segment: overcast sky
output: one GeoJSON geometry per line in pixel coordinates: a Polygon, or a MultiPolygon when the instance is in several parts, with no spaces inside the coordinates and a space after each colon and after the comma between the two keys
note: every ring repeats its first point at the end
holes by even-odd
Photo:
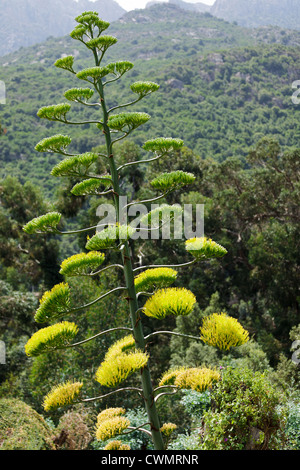
{"type": "MultiPolygon", "coordinates": [[[[139,8],[141,9],[145,7],[149,0],[116,0],[119,5],[123,8],[128,11],[139,8]]],[[[189,3],[197,3],[199,2],[211,5],[216,1],[214,0],[185,0],[189,3]]]]}

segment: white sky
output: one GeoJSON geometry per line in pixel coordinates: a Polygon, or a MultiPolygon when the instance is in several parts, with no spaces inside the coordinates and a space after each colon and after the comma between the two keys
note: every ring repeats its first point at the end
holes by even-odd
{"type": "MultiPolygon", "coordinates": [[[[135,9],[144,9],[149,0],[115,0],[119,5],[127,11],[129,11],[135,9]]],[[[214,0],[183,0],[189,3],[197,3],[199,2],[211,5],[216,1],[214,0]]],[[[162,1],[166,1],[168,0],[164,0],[162,1]]],[[[96,0],[91,0],[94,1],[96,0]]]]}

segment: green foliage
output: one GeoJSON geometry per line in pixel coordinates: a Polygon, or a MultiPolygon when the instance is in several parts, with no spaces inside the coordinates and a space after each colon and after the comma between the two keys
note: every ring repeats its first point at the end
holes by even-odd
{"type": "MultiPolygon", "coordinates": [[[[121,442],[125,444],[129,445],[131,450],[148,450],[153,449],[153,445],[151,441],[150,437],[140,430],[136,430],[126,435],[121,436],[121,442]]],[[[139,407],[131,410],[126,410],[125,415],[129,420],[132,427],[138,427],[142,423],[147,423],[147,414],[143,408],[139,407]]],[[[100,441],[94,440],[91,445],[94,450],[103,450],[106,445],[111,441],[100,441]]],[[[147,424],[144,428],[148,429],[147,424]]]]}
{"type": "Polygon", "coordinates": [[[206,450],[240,450],[244,449],[271,450],[279,450],[283,448],[284,430],[286,420],[283,405],[283,397],[272,386],[264,374],[256,373],[248,369],[233,369],[229,368],[222,373],[222,378],[213,389],[211,398],[213,404],[212,409],[204,414],[205,431],[202,446],[206,450]]]}
{"type": "Polygon", "coordinates": [[[73,73],[73,69],[74,57],[70,55],[57,60],[54,64],[56,67],[61,68],[65,70],[72,71],[73,73]]]}
{"type": "Polygon", "coordinates": [[[286,435],[287,443],[287,448],[291,450],[300,450],[300,406],[299,401],[294,401],[290,400],[287,405],[288,409],[287,414],[287,419],[285,431],[286,435]]]}

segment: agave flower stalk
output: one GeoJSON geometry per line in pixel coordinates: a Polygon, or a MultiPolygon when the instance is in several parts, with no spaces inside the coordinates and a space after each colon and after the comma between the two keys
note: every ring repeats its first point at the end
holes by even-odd
{"type": "MultiPolygon", "coordinates": [[[[196,302],[194,294],[186,289],[169,287],[177,278],[177,271],[171,268],[184,267],[204,259],[224,256],[227,250],[208,239],[192,239],[187,242],[186,250],[193,255],[193,260],[177,265],[158,265],[142,266],[134,269],[129,240],[135,229],[120,219],[122,200],[126,195],[122,194],[120,182],[123,168],[128,166],[149,163],[167,156],[182,147],[183,141],[179,139],[161,137],[147,141],[143,148],[153,154],[152,158],[127,163],[118,167],[114,155],[114,144],[123,139],[149,120],[150,116],[143,112],[122,111],[159,89],[159,85],[149,81],[139,81],[131,84],[131,90],[137,97],[131,101],[108,108],[106,93],[112,83],[117,81],[134,66],[127,60],[101,65],[106,51],[118,41],[115,37],[102,34],[110,24],[99,18],[96,12],[85,12],[76,18],[78,24],[70,34],[72,38],[81,42],[94,54],[94,65],[78,72],[74,69],[74,56],[69,56],[56,60],[55,65],[89,84],[88,88],[71,88],[63,94],[68,101],[88,106],[100,114],[99,118],[81,122],[71,121],[67,117],[72,105],[65,103],[43,107],[37,112],[40,118],[72,125],[95,124],[105,139],[105,153],[93,153],[75,154],[67,150],[72,141],[70,137],[60,134],[42,140],[36,147],[37,152],[57,153],[67,157],[53,168],[51,174],[55,177],[75,177],[81,181],[72,188],[73,195],[107,195],[113,198],[116,217],[115,224],[108,224],[104,229],[88,239],[85,247],[88,252],[72,256],[62,263],[60,273],[66,277],[75,276],[93,276],[111,268],[122,268],[125,286],[118,286],[86,304],[72,308],[72,293],[67,282],[54,286],[52,290],[44,294],[35,317],[38,322],[50,322],[69,313],[82,311],[116,292],[126,292],[130,312],[131,328],[122,327],[112,328],[71,344],[78,331],[76,325],[64,322],[44,328],[34,335],[25,348],[28,354],[35,355],[49,350],[72,347],[116,330],[125,331],[131,333],[111,346],[96,373],[95,380],[106,387],[115,387],[136,371],[140,371],[141,387],[122,387],[95,398],[82,398],[81,391],[83,384],[79,382],[68,382],[54,387],[45,398],[44,406],[47,411],[79,401],[89,402],[125,391],[136,391],[143,398],[150,428],[150,433],[156,450],[164,450],[163,432],[168,437],[175,426],[170,423],[162,428],[155,403],[159,397],[185,387],[197,390],[202,390],[218,379],[218,373],[204,369],[191,369],[168,372],[162,379],[160,386],[154,390],[151,380],[147,342],[154,334],[173,333],[165,331],[156,332],[144,337],[141,313],[159,319],[171,315],[187,315],[191,313],[196,302]],[[102,267],[105,262],[104,250],[116,250],[121,258],[119,263],[102,267]],[[98,176],[96,162],[103,157],[108,166],[106,174],[98,176]],[[142,309],[137,301],[144,295],[149,297],[142,309]],[[158,395],[157,391],[168,390],[158,395]]],[[[158,201],[171,192],[192,184],[195,179],[193,174],[178,170],[170,173],[163,173],[151,181],[151,186],[159,195],[138,203],[158,201]]],[[[111,438],[131,429],[129,420],[123,415],[123,410],[113,409],[109,418],[106,413],[100,414],[96,435],[100,439],[111,438]]],[[[88,231],[99,226],[63,232],[60,228],[62,214],[52,212],[36,218],[26,224],[24,230],[30,234],[46,232],[65,235],[88,231]]],[[[155,209],[144,220],[147,230],[152,221],[158,215],[155,209]]],[[[163,205],[161,218],[164,225],[164,213],[170,211],[170,206],[163,205]]],[[[232,338],[231,322],[226,336],[232,338]]],[[[183,209],[172,206],[174,214],[183,209]]],[[[209,338],[208,328],[201,335],[209,338]]],[[[136,203],[130,201],[125,207],[136,203]]],[[[121,448],[118,440],[115,447],[121,448]]],[[[186,335],[182,335],[194,339],[201,339],[186,335]]],[[[240,340],[233,344],[241,344],[240,340]]],[[[239,331],[235,324],[235,331],[239,331]]]]}

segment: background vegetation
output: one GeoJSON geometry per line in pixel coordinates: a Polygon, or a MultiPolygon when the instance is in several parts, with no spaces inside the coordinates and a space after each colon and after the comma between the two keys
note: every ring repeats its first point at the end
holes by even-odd
{"type": "MultiPolygon", "coordinates": [[[[160,336],[151,346],[151,360],[154,366],[154,380],[159,379],[161,372],[171,366],[208,364],[223,369],[224,379],[221,387],[208,394],[185,393],[161,401],[160,410],[163,421],[180,422],[171,448],[237,449],[249,445],[249,426],[263,433],[251,435],[257,448],[299,449],[300,419],[299,365],[292,361],[292,343],[300,339],[299,314],[299,165],[300,107],[291,103],[292,82],[300,78],[299,33],[275,28],[248,30],[210,16],[182,11],[178,17],[176,7],[164,6],[158,22],[154,6],[147,11],[148,21],[141,20],[140,13],[132,13],[112,25],[111,32],[120,40],[111,56],[134,61],[135,66],[118,88],[118,99],[129,100],[129,84],[145,76],[161,85],[160,91],[137,110],[151,113],[152,118],[131,141],[118,146],[117,158],[120,162],[142,158],[144,141],[157,135],[182,138],[186,146],[166,163],[168,170],[182,169],[196,174],[196,182],[183,194],[175,192],[164,202],[175,203],[205,204],[205,234],[226,247],[228,254],[221,262],[183,269],[180,276],[181,284],[194,291],[198,304],[192,315],[175,321],[168,318],[159,326],[198,336],[201,318],[209,313],[225,311],[239,320],[250,333],[251,341],[231,354],[221,355],[211,348],[190,340],[160,336]],[[259,403],[241,414],[241,402],[232,398],[225,387],[238,388],[242,385],[250,403],[259,403]],[[217,416],[223,417],[215,433],[207,432],[203,438],[204,428],[212,429],[217,416]],[[271,435],[266,429],[266,415],[275,421],[271,435]],[[229,418],[234,422],[233,431],[228,429],[229,418]],[[267,383],[270,391],[269,397],[264,396],[267,383]]],[[[97,222],[95,209],[100,200],[70,197],[67,191],[72,182],[49,177],[49,172],[58,159],[37,153],[34,148],[38,140],[62,131],[57,124],[43,123],[35,116],[39,106],[63,102],[63,92],[72,86],[52,63],[63,54],[76,54],[78,69],[86,64],[86,57],[79,46],[76,51],[68,38],[51,39],[35,48],[26,48],[3,58],[0,78],[7,84],[7,104],[1,108],[0,123],[8,131],[0,137],[1,158],[0,205],[0,337],[6,344],[6,364],[0,364],[0,396],[4,419],[0,434],[0,448],[14,447],[15,428],[24,429],[20,420],[13,428],[9,420],[13,399],[16,412],[21,401],[42,415],[41,401],[51,386],[68,376],[83,380],[88,393],[95,389],[91,379],[107,348],[118,337],[102,338],[77,349],[29,360],[24,354],[24,345],[37,327],[33,319],[40,295],[59,281],[58,268],[61,260],[84,248],[86,238],[74,236],[61,241],[54,236],[29,237],[21,229],[26,222],[46,211],[56,209],[62,212],[66,227],[92,225],[97,222]]],[[[62,410],[45,418],[45,439],[33,444],[21,440],[23,448],[36,445],[42,449],[50,434],[56,438],[56,446],[66,449],[100,448],[93,435],[93,425],[97,412],[107,406],[125,406],[133,416],[137,405],[130,397],[115,397],[84,409],[62,410]],[[81,436],[74,435],[74,422],[80,422],[81,436]]],[[[112,297],[75,320],[80,328],[90,333],[101,330],[109,317],[111,327],[128,322],[126,305],[120,298],[112,297]]],[[[135,257],[145,264],[177,263],[187,261],[183,243],[173,240],[152,243],[140,241],[135,244],[135,257]]],[[[128,168],[122,184],[127,193],[137,198],[153,195],[147,181],[162,169],[158,163],[150,168],[142,167],[138,172],[128,168]]],[[[71,128],[72,146],[79,153],[102,145],[101,137],[92,133],[88,126],[71,128]]],[[[96,281],[75,282],[80,303],[107,289],[113,280],[107,275],[100,287],[96,281]]],[[[149,445],[138,432],[130,446],[144,449],[149,445]]],[[[146,334],[156,328],[156,323],[146,321],[146,334]]],[[[116,104],[117,95],[111,94],[111,105],[116,104]]],[[[43,422],[38,420],[38,424],[29,424],[33,430],[43,422]]]]}

